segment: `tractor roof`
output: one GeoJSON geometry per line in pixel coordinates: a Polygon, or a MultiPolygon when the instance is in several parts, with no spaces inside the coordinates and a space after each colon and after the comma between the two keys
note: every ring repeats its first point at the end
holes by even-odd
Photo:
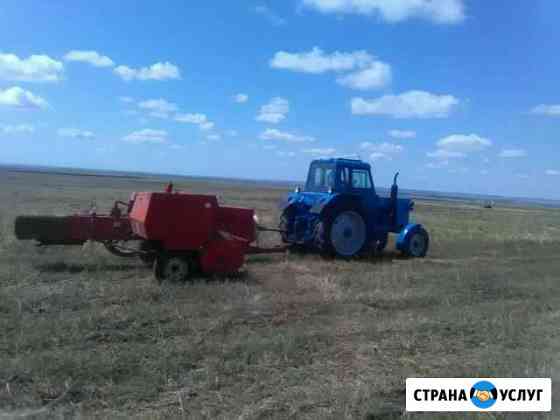
{"type": "Polygon", "coordinates": [[[313,161],[312,163],[326,163],[333,164],[337,165],[369,170],[371,166],[367,163],[359,159],[339,158],[327,158],[323,159],[318,159],[313,161]]]}

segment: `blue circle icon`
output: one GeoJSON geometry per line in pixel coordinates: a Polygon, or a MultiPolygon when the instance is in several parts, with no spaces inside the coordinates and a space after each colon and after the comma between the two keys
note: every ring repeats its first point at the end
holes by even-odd
{"type": "Polygon", "coordinates": [[[470,391],[470,398],[472,403],[477,407],[481,409],[487,409],[493,406],[497,400],[498,392],[495,386],[491,382],[487,381],[480,381],[473,385],[470,391]]]}

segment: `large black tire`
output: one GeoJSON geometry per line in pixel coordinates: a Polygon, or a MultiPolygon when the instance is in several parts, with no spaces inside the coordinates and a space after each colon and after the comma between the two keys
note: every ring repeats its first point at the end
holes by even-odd
{"type": "Polygon", "coordinates": [[[388,234],[384,234],[374,242],[374,248],[373,248],[376,254],[381,254],[385,249],[387,245],[388,241],[388,234]]]}
{"type": "Polygon", "coordinates": [[[292,209],[285,209],[280,217],[279,228],[282,232],[280,233],[282,242],[285,243],[289,243],[288,236],[286,232],[293,228],[293,224],[294,212],[292,209]]]}
{"type": "Polygon", "coordinates": [[[137,255],[144,265],[148,267],[152,267],[156,259],[156,251],[152,245],[149,241],[142,241],[140,245],[139,250],[143,252],[137,255]]]}
{"type": "Polygon", "coordinates": [[[405,243],[401,253],[408,257],[421,258],[425,257],[428,251],[429,247],[429,236],[426,230],[422,226],[413,232],[405,243]]]}
{"type": "Polygon", "coordinates": [[[154,265],[154,276],[158,283],[160,283],[167,281],[174,283],[181,283],[186,281],[190,276],[192,269],[192,264],[189,258],[183,255],[169,254],[164,253],[157,256],[154,265]]]}
{"type": "Polygon", "coordinates": [[[112,254],[116,256],[127,258],[134,257],[137,255],[136,251],[128,246],[127,245],[127,241],[107,241],[103,243],[104,247],[112,254]]]}
{"type": "Polygon", "coordinates": [[[322,255],[327,257],[338,256],[344,258],[350,258],[360,254],[367,248],[367,226],[364,218],[360,210],[350,205],[344,205],[327,212],[317,224],[314,233],[314,243],[322,255]]]}

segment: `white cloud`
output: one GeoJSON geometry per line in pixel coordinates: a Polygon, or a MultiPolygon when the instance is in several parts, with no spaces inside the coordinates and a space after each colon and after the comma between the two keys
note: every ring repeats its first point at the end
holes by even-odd
{"type": "Polygon", "coordinates": [[[426,168],[435,169],[440,169],[449,166],[449,160],[440,160],[438,161],[434,162],[430,162],[424,166],[428,167],[426,168]]]}
{"type": "Polygon", "coordinates": [[[531,177],[527,174],[517,174],[516,176],[521,179],[528,179],[531,177]]]}
{"type": "Polygon", "coordinates": [[[188,123],[198,125],[201,130],[209,130],[214,127],[214,123],[208,120],[207,115],[200,113],[189,113],[185,114],[178,114],[175,116],[175,120],[182,123],[188,123]]]}
{"type": "Polygon", "coordinates": [[[127,96],[122,96],[118,98],[120,99],[119,100],[124,103],[133,103],[134,101],[135,100],[131,97],[127,96]]]}
{"type": "Polygon", "coordinates": [[[362,142],[359,148],[369,153],[370,153],[369,157],[371,161],[377,161],[383,159],[391,160],[397,155],[404,151],[404,147],[400,145],[386,142],[380,143],[362,142]]]}
{"type": "Polygon", "coordinates": [[[357,71],[341,77],[337,78],[338,83],[343,86],[358,90],[364,90],[377,89],[388,85],[391,83],[392,75],[391,66],[383,62],[376,61],[367,68],[366,69],[357,71]]]}
{"type": "Polygon", "coordinates": [[[26,124],[14,125],[4,125],[0,124],[0,133],[5,134],[10,134],[29,133],[33,133],[35,128],[31,125],[26,124]]]}
{"type": "Polygon", "coordinates": [[[375,58],[365,51],[361,50],[348,53],[340,52],[336,51],[328,55],[321,49],[315,46],[310,52],[293,53],[282,51],[276,53],[269,63],[272,68],[281,69],[314,74],[321,74],[330,71],[339,72],[365,68],[375,62],[375,58]]]}
{"type": "Polygon", "coordinates": [[[392,157],[389,155],[379,152],[374,152],[370,154],[369,159],[374,162],[383,159],[392,160],[392,157]]]}
{"type": "Polygon", "coordinates": [[[202,130],[211,130],[215,125],[214,123],[210,121],[206,121],[206,122],[200,124],[199,127],[202,130]]]}
{"type": "Polygon", "coordinates": [[[370,100],[366,100],[362,98],[353,98],[351,102],[352,113],[356,115],[382,115],[391,116],[395,118],[443,118],[447,117],[454,107],[459,103],[458,99],[450,95],[438,95],[423,91],[412,90],[398,95],[385,95],[379,98],[370,100]]]}
{"type": "Polygon", "coordinates": [[[13,54],[0,54],[0,80],[12,81],[35,82],[56,82],[61,80],[64,69],[63,63],[55,60],[46,55],[32,55],[26,59],[21,59],[17,56],[13,54]]]}
{"type": "Polygon", "coordinates": [[[559,170],[547,169],[545,173],[550,176],[560,176],[560,172],[559,170]]]}
{"type": "Polygon", "coordinates": [[[536,115],[553,116],[560,116],[560,104],[552,105],[548,105],[542,104],[534,107],[531,111],[531,113],[536,115]]]}
{"type": "Polygon", "coordinates": [[[380,143],[362,142],[360,145],[360,149],[372,152],[376,152],[388,154],[395,154],[400,153],[404,151],[404,147],[398,144],[390,143],[386,142],[380,143]]]}
{"type": "Polygon", "coordinates": [[[238,136],[238,132],[236,130],[230,129],[231,130],[226,130],[225,134],[229,136],[234,137],[238,136]]]}
{"type": "Polygon", "coordinates": [[[179,68],[174,64],[167,62],[158,62],[148,67],[144,67],[137,69],[122,65],[115,68],[114,72],[126,81],[139,80],[158,80],[158,81],[174,79],[180,79],[181,77],[179,68]]]}
{"type": "Polygon", "coordinates": [[[429,158],[442,160],[447,161],[450,159],[465,158],[466,154],[462,152],[453,151],[444,149],[437,149],[437,150],[433,152],[429,152],[426,154],[429,158]]]}
{"type": "Polygon", "coordinates": [[[233,99],[236,103],[245,103],[248,101],[249,97],[248,95],[243,93],[239,93],[234,96],[233,99]]]}
{"type": "Polygon", "coordinates": [[[343,86],[359,90],[368,90],[383,87],[391,83],[392,75],[391,66],[377,59],[364,50],[349,52],[339,52],[327,53],[315,46],[311,51],[296,53],[280,51],[275,54],[269,63],[272,68],[281,69],[312,74],[320,74],[328,72],[351,72],[337,78],[337,82],[343,86]]]}
{"type": "Polygon", "coordinates": [[[527,152],[523,149],[504,149],[500,152],[499,157],[504,158],[520,158],[525,157],[527,156],[527,152]]]}
{"type": "Polygon", "coordinates": [[[268,104],[261,106],[259,114],[256,118],[257,121],[271,123],[276,124],[280,122],[285,119],[286,115],[289,111],[289,103],[286,99],[279,97],[272,98],[268,104]]]}
{"type": "Polygon", "coordinates": [[[206,137],[206,138],[211,141],[216,141],[221,139],[221,136],[218,134],[211,134],[206,137]]]}
{"type": "Polygon", "coordinates": [[[11,107],[21,109],[43,109],[48,107],[48,103],[41,97],[19,87],[12,87],[5,90],[0,90],[0,106],[11,107]]]}
{"type": "Polygon", "coordinates": [[[370,16],[378,16],[385,21],[393,23],[402,21],[413,18],[419,18],[424,19],[441,24],[452,24],[462,22],[465,18],[465,14],[463,0],[302,0],[302,4],[307,7],[326,14],[330,13],[343,14],[356,14],[370,16]]]}
{"type": "Polygon", "coordinates": [[[166,99],[153,99],[142,101],[138,103],[138,107],[143,110],[148,111],[150,116],[161,118],[168,118],[170,113],[176,112],[178,109],[176,105],[165,100],[166,99]]]}
{"type": "Polygon", "coordinates": [[[388,134],[392,137],[398,139],[407,139],[416,138],[416,133],[415,131],[407,130],[399,130],[393,129],[395,130],[389,130],[388,134]]]}
{"type": "Polygon", "coordinates": [[[147,143],[151,143],[156,144],[166,143],[168,139],[168,134],[165,130],[143,129],[144,130],[135,131],[123,137],[123,141],[135,144],[147,143]]]}
{"type": "Polygon", "coordinates": [[[311,149],[306,149],[302,150],[302,152],[316,156],[330,156],[335,154],[337,149],[333,148],[313,148],[311,149]]]}
{"type": "Polygon", "coordinates": [[[94,138],[94,134],[90,131],[87,131],[74,128],[60,128],[58,131],[58,135],[62,137],[67,137],[79,139],[90,139],[94,138]]]}
{"type": "Polygon", "coordinates": [[[428,158],[439,160],[440,162],[428,167],[435,168],[445,166],[449,163],[449,160],[466,158],[469,153],[480,152],[493,145],[492,141],[486,138],[481,137],[475,134],[464,135],[460,134],[454,134],[441,139],[436,143],[437,149],[436,151],[425,153],[428,158]]]}
{"type": "Polygon", "coordinates": [[[268,128],[260,134],[259,138],[263,140],[270,140],[283,141],[292,143],[313,142],[315,141],[315,138],[309,136],[305,136],[297,135],[275,129],[268,128]]]}
{"type": "Polygon", "coordinates": [[[175,118],[175,120],[179,122],[197,124],[201,124],[207,121],[207,117],[205,114],[197,113],[189,113],[187,114],[178,114],[175,118]]]}
{"type": "Polygon", "coordinates": [[[475,134],[466,135],[454,134],[441,139],[437,143],[438,148],[443,149],[450,152],[469,153],[481,151],[493,145],[491,140],[479,136],[475,134]]]}
{"type": "Polygon", "coordinates": [[[265,150],[273,150],[277,149],[277,145],[267,144],[268,145],[264,145],[263,148],[265,150]]]}
{"type": "Polygon", "coordinates": [[[254,8],[255,13],[261,15],[267,19],[271,24],[275,26],[279,26],[283,25],[287,22],[275,12],[267,6],[265,5],[259,5],[254,8]]]}
{"type": "Polygon", "coordinates": [[[100,54],[96,51],[88,50],[72,50],[65,55],[64,58],[67,61],[84,62],[96,67],[112,67],[116,64],[108,57],[100,54]]]}
{"type": "Polygon", "coordinates": [[[295,155],[295,153],[293,152],[277,151],[276,154],[277,156],[282,157],[294,157],[295,155]]]}

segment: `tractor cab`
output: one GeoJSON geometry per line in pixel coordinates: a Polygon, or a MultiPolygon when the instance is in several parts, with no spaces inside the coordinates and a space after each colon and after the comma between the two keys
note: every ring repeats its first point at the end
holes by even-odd
{"type": "Polygon", "coordinates": [[[370,164],[360,160],[340,158],[330,158],[311,161],[304,189],[298,188],[280,204],[281,216],[279,228],[285,243],[317,249],[322,253],[350,257],[372,248],[378,251],[383,250],[387,243],[389,233],[398,233],[397,248],[407,255],[424,256],[428,248],[428,235],[421,225],[409,223],[409,215],[413,208],[412,200],[398,197],[397,173],[389,197],[381,197],[377,195],[372,177],[370,164]]]}
{"type": "Polygon", "coordinates": [[[370,165],[359,160],[343,159],[326,159],[324,160],[316,160],[311,163],[305,187],[305,192],[324,193],[358,193],[375,194],[375,190],[371,174],[370,165]]]}

